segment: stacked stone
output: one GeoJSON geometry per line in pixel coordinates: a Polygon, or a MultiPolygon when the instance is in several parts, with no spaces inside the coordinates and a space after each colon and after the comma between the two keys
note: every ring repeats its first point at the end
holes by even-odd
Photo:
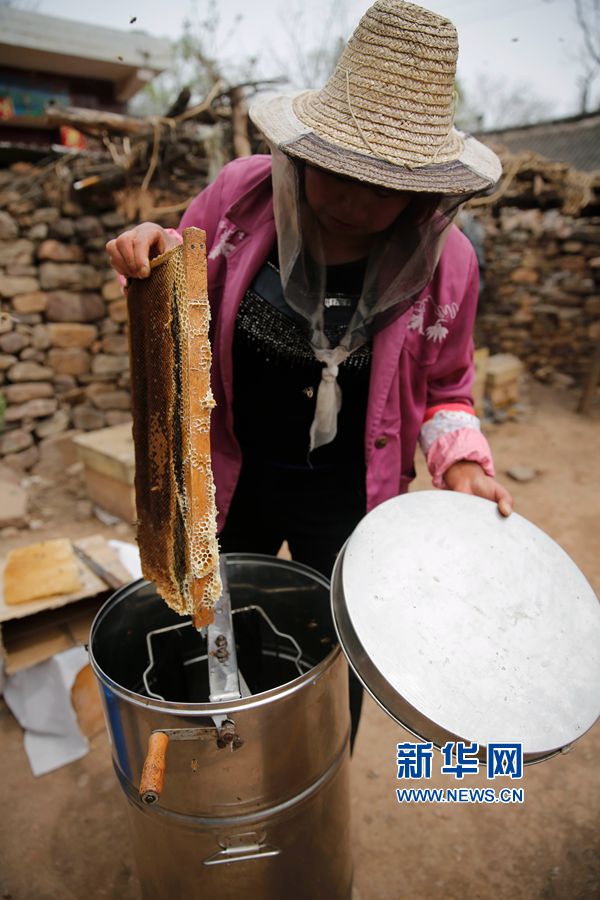
{"type": "Polygon", "coordinates": [[[50,444],[82,430],[91,430],[128,421],[130,406],[126,301],[105,254],[104,243],[129,225],[122,215],[113,212],[91,215],[69,200],[49,206],[40,179],[33,177],[27,193],[17,192],[4,184],[0,188],[0,397],[4,396],[4,423],[0,430],[0,461],[24,472],[36,464],[50,444]]]}
{"type": "Polygon", "coordinates": [[[485,285],[480,302],[476,333],[477,342],[488,347],[492,353],[507,352],[519,357],[531,373],[543,380],[564,385],[583,384],[597,343],[600,339],[600,216],[585,213],[595,211],[598,205],[585,208],[577,215],[567,215],[557,208],[524,208],[500,202],[492,206],[476,208],[472,211],[485,227],[485,268],[483,274],[485,285]]]}

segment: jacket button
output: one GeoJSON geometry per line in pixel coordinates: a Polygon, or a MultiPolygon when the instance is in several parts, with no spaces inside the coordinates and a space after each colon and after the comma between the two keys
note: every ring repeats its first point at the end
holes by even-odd
{"type": "Polygon", "coordinates": [[[388,437],[384,436],[380,436],[374,441],[375,448],[380,449],[384,448],[387,445],[388,441],[388,437]]]}

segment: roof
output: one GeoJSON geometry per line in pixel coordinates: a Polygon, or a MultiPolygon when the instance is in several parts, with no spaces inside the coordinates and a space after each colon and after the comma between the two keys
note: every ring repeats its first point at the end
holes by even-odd
{"type": "Polygon", "coordinates": [[[573,117],[503,130],[480,133],[479,136],[484,142],[502,144],[514,153],[530,151],[541,155],[550,161],[563,162],[578,170],[590,172],[600,169],[600,111],[592,114],[573,117]]]}
{"type": "Polygon", "coordinates": [[[121,101],[126,101],[146,83],[169,66],[171,45],[167,39],[154,37],[140,30],[127,31],[86,24],[67,19],[35,13],[4,6],[0,8],[0,57],[3,66],[26,70],[112,81],[117,87],[116,96],[121,101]]]}

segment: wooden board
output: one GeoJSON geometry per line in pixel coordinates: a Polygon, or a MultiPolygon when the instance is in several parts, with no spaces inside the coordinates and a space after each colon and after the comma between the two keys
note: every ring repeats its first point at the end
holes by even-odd
{"type": "Polygon", "coordinates": [[[2,651],[5,673],[9,676],[46,660],[59,653],[77,646],[84,646],[88,641],[92,623],[99,609],[111,593],[107,590],[100,594],[80,600],[76,603],[38,613],[25,618],[11,620],[2,624],[2,651]]]}

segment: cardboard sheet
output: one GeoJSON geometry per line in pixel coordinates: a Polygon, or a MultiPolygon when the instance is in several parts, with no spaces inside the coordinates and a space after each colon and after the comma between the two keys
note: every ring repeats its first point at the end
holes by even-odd
{"type": "MultiPolygon", "coordinates": [[[[77,594],[59,595],[8,607],[4,602],[0,575],[0,602],[1,648],[3,652],[5,673],[10,676],[75,646],[84,644],[88,638],[93,619],[101,605],[113,591],[82,562],[78,561],[83,588],[77,594]]],[[[74,541],[86,553],[124,583],[129,583],[133,579],[129,570],[120,562],[118,552],[99,534],[74,541]]],[[[136,554],[138,549],[131,545],[131,551],[136,554]]]]}
{"type": "MultiPolygon", "coordinates": [[[[9,606],[4,602],[3,575],[6,559],[0,560],[0,623],[18,618],[24,618],[49,609],[55,609],[85,598],[96,595],[107,590],[107,585],[82,562],[78,560],[79,571],[82,582],[82,587],[80,591],[70,594],[59,594],[33,601],[9,606]]],[[[92,535],[73,542],[104,567],[126,583],[132,579],[120,562],[118,556],[101,535],[92,535]]]]}

